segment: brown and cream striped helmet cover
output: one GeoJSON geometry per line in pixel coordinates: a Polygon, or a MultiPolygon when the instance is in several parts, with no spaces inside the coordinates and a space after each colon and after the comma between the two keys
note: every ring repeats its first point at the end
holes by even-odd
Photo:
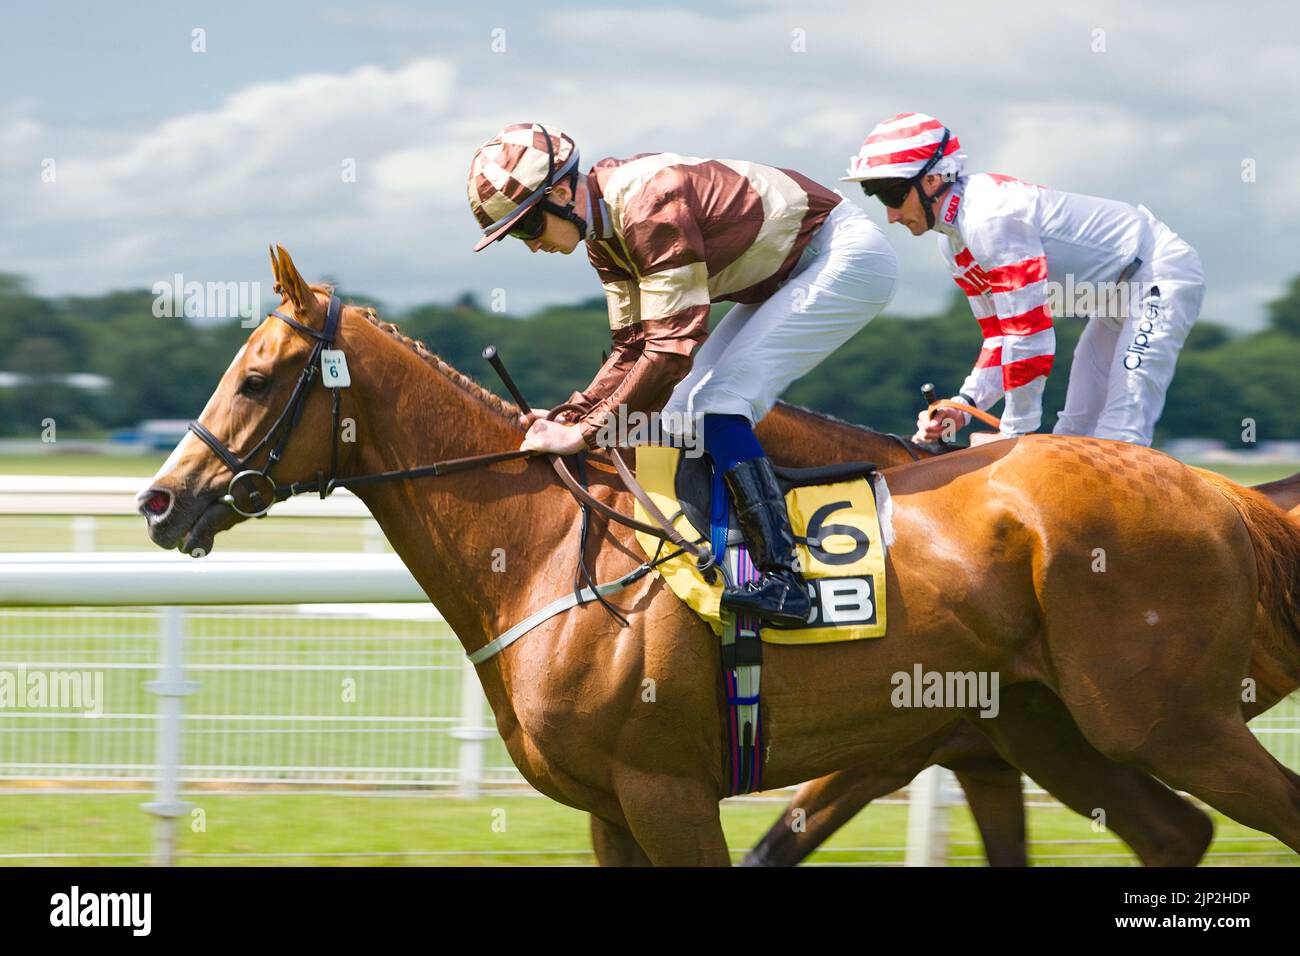
{"type": "Polygon", "coordinates": [[[571,172],[578,162],[578,151],[573,140],[562,131],[533,123],[521,123],[505,127],[476,150],[468,176],[467,189],[470,206],[484,233],[475,251],[502,237],[515,221],[544,196],[544,188],[560,181],[571,172]]]}

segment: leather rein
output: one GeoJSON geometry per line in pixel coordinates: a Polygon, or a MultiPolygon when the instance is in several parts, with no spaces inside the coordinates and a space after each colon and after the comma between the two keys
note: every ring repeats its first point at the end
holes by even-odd
{"type": "MultiPolygon", "coordinates": [[[[231,471],[232,477],[222,501],[243,517],[264,517],[273,504],[299,494],[316,492],[323,499],[338,488],[354,488],[380,482],[442,476],[508,461],[532,457],[539,453],[520,449],[441,461],[430,465],[359,476],[338,477],[341,388],[324,381],[323,354],[335,346],[342,314],[341,299],[331,294],[324,327],[319,331],[275,309],[269,313],[313,340],[312,350],[286,405],[265,435],[241,458],[198,420],[191,421],[187,428],[203,441],[231,471]],[[277,484],[271,475],[301,417],[311,386],[318,376],[332,393],[331,432],[331,461],[328,473],[318,469],[315,480],[277,484]],[[251,468],[251,460],[270,445],[265,467],[251,468]],[[246,484],[250,511],[242,507],[236,493],[246,484]]],[[[584,510],[584,528],[587,507],[616,522],[658,538],[693,556],[702,571],[714,566],[714,557],[706,541],[688,542],[648,496],[615,448],[607,450],[621,479],[655,524],[650,524],[625,515],[591,495],[571,473],[562,455],[546,454],[559,479],[584,510]]],[[[491,361],[524,411],[529,409],[491,348],[491,361]]]]}

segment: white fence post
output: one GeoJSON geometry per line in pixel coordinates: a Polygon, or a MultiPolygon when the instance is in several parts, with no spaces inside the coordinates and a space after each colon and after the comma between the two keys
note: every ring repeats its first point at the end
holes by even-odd
{"type": "Polygon", "coordinates": [[[485,698],[473,664],[466,657],[463,661],[460,709],[460,724],[450,732],[450,736],[460,742],[458,750],[458,792],[461,797],[470,798],[477,796],[483,782],[484,741],[494,734],[495,730],[484,725],[485,698]]]}
{"type": "Polygon", "coordinates": [[[73,550],[80,553],[94,552],[96,548],[96,518],[91,515],[77,515],[72,518],[73,550]]]}
{"type": "Polygon", "coordinates": [[[158,866],[174,865],[176,852],[176,818],[189,810],[190,804],[179,799],[182,732],[182,699],[199,687],[198,683],[184,680],[184,665],[183,661],[186,613],[184,608],[177,606],[161,607],[161,615],[159,679],[145,683],[147,688],[158,697],[157,759],[158,764],[155,801],[141,805],[142,809],[156,816],[154,864],[158,866]]]}
{"type": "Polygon", "coordinates": [[[367,517],[363,520],[363,550],[367,553],[382,553],[386,551],[387,541],[378,523],[371,517],[367,517]]]}
{"type": "Polygon", "coordinates": [[[937,765],[931,765],[915,777],[909,786],[908,837],[905,866],[947,866],[948,844],[948,810],[947,777],[949,772],[937,765]]]}

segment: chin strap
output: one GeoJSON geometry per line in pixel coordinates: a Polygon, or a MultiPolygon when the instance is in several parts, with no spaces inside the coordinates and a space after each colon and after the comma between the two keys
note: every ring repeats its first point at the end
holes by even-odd
{"type": "Polygon", "coordinates": [[[945,184],[938,192],[932,195],[927,194],[920,179],[916,179],[915,187],[925,215],[928,229],[933,229],[936,223],[935,208],[936,201],[950,188],[945,184]]]}
{"type": "Polygon", "coordinates": [[[921,202],[926,217],[928,229],[933,229],[935,224],[934,203],[947,190],[947,185],[931,196],[925,192],[922,182],[924,177],[943,159],[950,136],[950,131],[945,127],[943,135],[934,152],[923,168],[913,178],[913,185],[921,202]]]}
{"type": "Polygon", "coordinates": [[[566,161],[557,172],[555,165],[555,155],[549,133],[544,133],[548,155],[548,170],[541,201],[538,205],[544,210],[574,224],[579,233],[580,241],[586,240],[587,222],[574,211],[578,176],[579,151],[575,147],[566,161]],[[573,199],[567,205],[560,205],[551,201],[549,196],[554,186],[568,178],[573,199]]]}
{"type": "Polygon", "coordinates": [[[544,210],[570,222],[577,228],[581,241],[586,239],[588,225],[586,221],[574,211],[575,207],[573,203],[562,206],[544,198],[540,204],[544,210]]]}

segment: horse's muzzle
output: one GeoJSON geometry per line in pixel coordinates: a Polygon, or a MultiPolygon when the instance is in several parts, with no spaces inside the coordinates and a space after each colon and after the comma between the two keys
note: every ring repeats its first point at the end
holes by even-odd
{"type": "Polygon", "coordinates": [[[138,512],[152,523],[162,520],[170,513],[175,499],[171,492],[164,489],[153,487],[140,492],[136,497],[138,512]]]}

